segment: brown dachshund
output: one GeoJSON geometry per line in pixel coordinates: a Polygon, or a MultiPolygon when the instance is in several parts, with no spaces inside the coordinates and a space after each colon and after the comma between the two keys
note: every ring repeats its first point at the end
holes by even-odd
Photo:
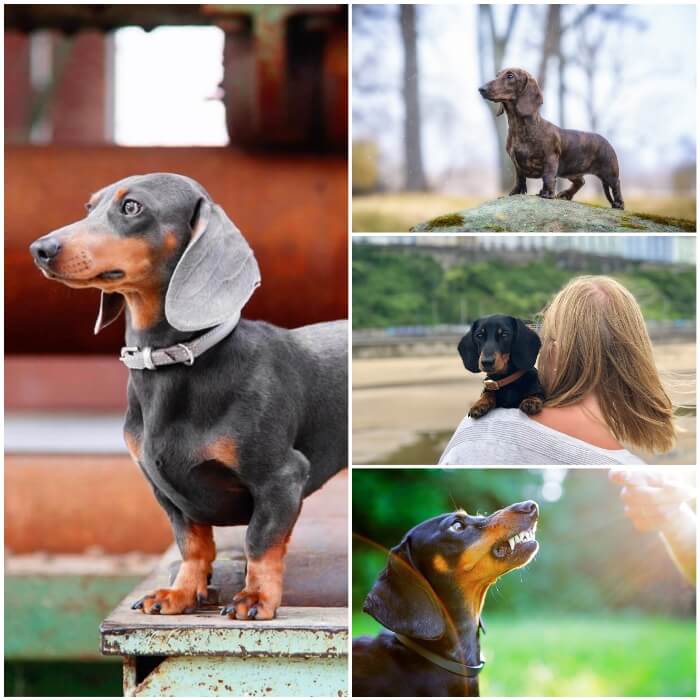
{"type": "Polygon", "coordinates": [[[516,170],[516,183],[508,195],[527,194],[526,178],[542,178],[544,184],[538,195],[545,198],[559,198],[571,200],[584,184],[584,174],[594,174],[601,180],[605,195],[613,208],[624,209],[624,203],[620,189],[619,168],[616,154],[610,143],[598,134],[560,128],[542,118],[538,111],[544,100],[536,79],[526,71],[518,68],[508,68],[499,72],[495,79],[478,88],[481,96],[489,101],[501,103],[498,114],[506,113],[509,127],[506,148],[516,170]],[[570,180],[572,185],[567,189],[555,194],[556,176],[570,180]]]}
{"type": "Polygon", "coordinates": [[[353,696],[434,696],[479,696],[478,675],[484,665],[480,652],[479,635],[482,608],[488,589],[501,576],[512,570],[525,566],[536,554],[539,546],[535,538],[539,511],[535,501],[523,501],[499,510],[488,516],[470,516],[464,510],[441,515],[422,522],[407,533],[400,544],[391,550],[386,568],[380,574],[365,601],[363,609],[389,630],[373,638],[361,637],[353,640],[353,696]]]}

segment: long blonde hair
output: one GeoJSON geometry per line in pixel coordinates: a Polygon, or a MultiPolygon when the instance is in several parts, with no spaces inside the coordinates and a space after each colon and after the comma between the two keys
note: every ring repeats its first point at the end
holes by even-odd
{"type": "Polygon", "coordinates": [[[595,391],[605,421],[617,440],[656,453],[669,451],[675,443],[675,429],[673,423],[673,405],[663,386],[654,362],[651,343],[639,305],[632,294],[615,280],[604,276],[581,276],[570,281],[555,297],[544,312],[542,329],[541,376],[547,397],[545,405],[552,407],[572,405],[579,402],[588,392],[595,391]]]}

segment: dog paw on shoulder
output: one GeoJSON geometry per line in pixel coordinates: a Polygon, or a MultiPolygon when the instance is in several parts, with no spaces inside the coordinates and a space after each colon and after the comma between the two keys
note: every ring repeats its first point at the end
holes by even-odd
{"type": "Polygon", "coordinates": [[[543,401],[540,397],[534,396],[530,396],[532,397],[527,397],[521,401],[519,407],[521,411],[528,415],[535,415],[541,412],[543,407],[543,401]]]}
{"type": "Polygon", "coordinates": [[[470,418],[477,419],[482,417],[488,413],[493,407],[493,403],[482,399],[479,399],[469,410],[468,415],[470,418]]]}

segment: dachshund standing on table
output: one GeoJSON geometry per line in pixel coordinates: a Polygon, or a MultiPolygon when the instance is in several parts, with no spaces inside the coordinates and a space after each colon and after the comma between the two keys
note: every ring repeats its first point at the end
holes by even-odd
{"type": "Polygon", "coordinates": [[[518,408],[528,415],[534,415],[541,412],[545,395],[534,366],[541,344],[540,338],[519,319],[510,316],[494,315],[476,320],[458,345],[458,351],[466,369],[473,373],[486,372],[487,376],[481,396],[469,411],[468,415],[473,418],[480,418],[494,408],[518,408]]]}
{"type": "Polygon", "coordinates": [[[172,587],[156,590],[133,604],[147,614],[177,614],[191,611],[205,600],[215,552],[211,527],[249,523],[246,534],[246,585],[222,611],[241,620],[274,618],[281,601],[284,560],[287,543],[304,499],[347,464],[347,330],[345,322],[324,323],[291,330],[239,319],[241,310],[261,281],[255,256],[240,232],[197,182],[178,174],[154,174],[130,177],[102,189],[90,198],[87,217],[36,240],[29,249],[44,276],[76,288],[97,287],[102,293],[95,333],[116,319],[126,305],[126,344],[120,358],[130,370],[124,440],[170,519],[183,560],[172,587]]]}
{"type": "Polygon", "coordinates": [[[373,638],[363,637],[353,640],[352,693],[356,696],[479,696],[478,674],[484,665],[480,652],[479,633],[481,615],[487,591],[498,578],[511,570],[525,566],[535,555],[539,546],[535,538],[539,506],[533,501],[525,501],[500,510],[487,517],[471,516],[461,511],[432,518],[414,527],[390,553],[388,563],[366,598],[363,609],[389,630],[373,638]]]}
{"type": "Polygon", "coordinates": [[[538,111],[544,100],[537,82],[527,71],[517,68],[508,68],[499,72],[495,79],[478,88],[482,98],[501,104],[497,116],[506,113],[509,127],[506,148],[516,170],[516,182],[509,195],[527,194],[526,178],[542,178],[544,184],[538,195],[545,198],[561,198],[570,200],[584,186],[584,174],[594,174],[601,180],[606,197],[613,208],[624,209],[624,203],[620,189],[619,168],[616,153],[608,141],[598,134],[559,128],[541,117],[538,111]],[[555,195],[556,176],[570,180],[572,184],[569,188],[555,195]]]}

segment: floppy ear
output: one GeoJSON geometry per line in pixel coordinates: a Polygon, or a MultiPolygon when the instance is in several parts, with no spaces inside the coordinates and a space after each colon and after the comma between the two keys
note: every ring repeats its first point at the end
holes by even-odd
{"type": "Polygon", "coordinates": [[[473,337],[473,334],[478,326],[478,322],[474,322],[471,327],[468,333],[463,336],[458,345],[458,351],[462,359],[464,365],[467,370],[474,373],[481,372],[478,365],[479,355],[476,343],[473,337]]]}
{"type": "Polygon", "coordinates": [[[206,198],[201,198],[192,224],[192,238],[177,264],[170,281],[165,300],[165,314],[169,323],[177,329],[185,331],[199,330],[217,325],[238,314],[260,284],[260,273],[254,253],[241,233],[220,207],[206,198]]]}
{"type": "Polygon", "coordinates": [[[530,116],[534,114],[543,103],[543,98],[538,83],[532,76],[528,75],[527,82],[516,103],[516,109],[521,116],[530,116]]]}
{"type": "Polygon", "coordinates": [[[517,369],[527,369],[533,367],[537,358],[541,345],[541,341],[538,335],[532,330],[525,325],[521,319],[513,318],[515,325],[515,334],[512,345],[511,352],[511,360],[517,369]]]}
{"type": "Polygon", "coordinates": [[[445,634],[446,627],[441,605],[427,580],[401,555],[410,545],[405,539],[400,545],[391,550],[387,566],[380,574],[365,600],[363,610],[373,617],[386,628],[396,633],[419,639],[438,639],[445,634]]]}
{"type": "Polygon", "coordinates": [[[104,328],[117,319],[123,310],[125,305],[124,298],[120,293],[110,293],[101,291],[100,302],[98,314],[94,328],[94,334],[96,335],[104,328]]]}

